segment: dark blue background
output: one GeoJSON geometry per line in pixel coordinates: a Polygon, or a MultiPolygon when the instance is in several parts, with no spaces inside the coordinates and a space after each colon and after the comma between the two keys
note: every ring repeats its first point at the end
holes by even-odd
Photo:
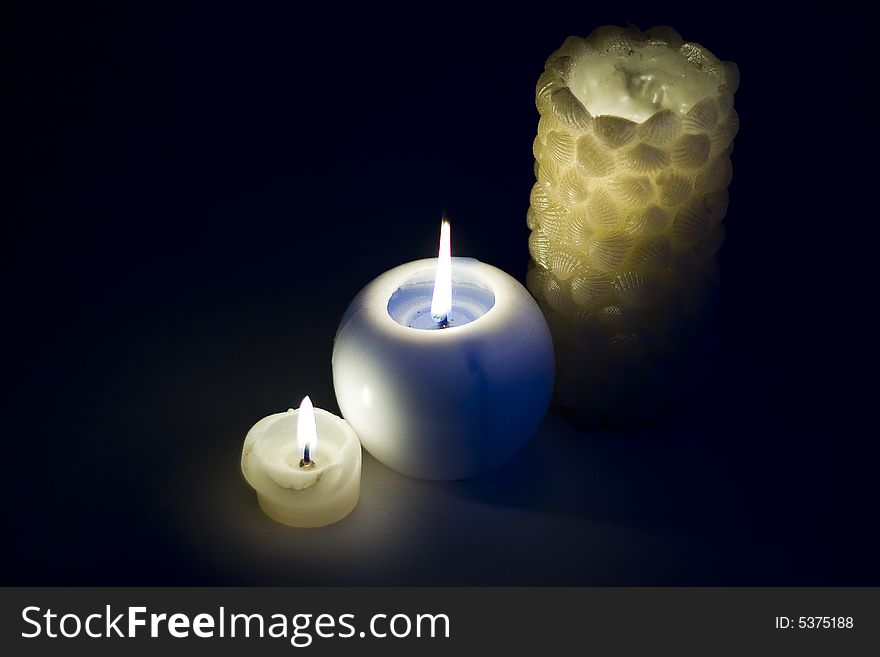
{"type": "MultiPolygon", "coordinates": [[[[869,37],[856,18],[716,3],[686,6],[574,3],[549,20],[547,3],[526,9],[410,5],[408,9],[332,6],[307,15],[292,3],[241,7],[75,3],[67,8],[27,5],[16,12],[11,40],[13,121],[4,126],[15,163],[10,212],[4,212],[11,356],[5,418],[7,504],[13,519],[5,534],[15,556],[2,584],[252,583],[191,558],[167,518],[177,464],[219,440],[234,454],[251,423],[310,394],[319,406],[336,411],[329,359],[337,320],[358,289],[392,265],[433,254],[442,211],[455,222],[454,253],[477,257],[524,279],[528,256],[525,217],[533,177],[534,87],[546,57],[570,34],[585,34],[603,23],[668,24],[740,66],[743,81],[735,100],[743,123],[736,144],[716,348],[702,386],[658,437],[627,431],[613,440],[583,435],[587,451],[603,465],[615,499],[604,511],[614,522],[708,534],[742,557],[721,571],[693,570],[671,550],[662,571],[635,568],[623,584],[877,584],[874,426],[861,421],[872,412],[874,327],[868,322],[871,256],[860,251],[876,213],[876,183],[859,173],[870,150],[869,37]]],[[[589,584],[596,579],[574,562],[567,578],[542,580],[540,569],[495,573],[491,552],[471,556],[491,574],[479,582],[589,584]]],[[[445,568],[454,558],[441,549],[426,555],[418,583],[470,583],[445,568]]],[[[475,484],[472,490],[498,504],[529,505],[528,494],[509,486],[475,484]]],[[[377,569],[372,583],[411,583],[377,569]]],[[[566,511],[586,514],[578,499],[566,499],[566,511]]],[[[230,463],[229,486],[244,486],[230,463]]]]}

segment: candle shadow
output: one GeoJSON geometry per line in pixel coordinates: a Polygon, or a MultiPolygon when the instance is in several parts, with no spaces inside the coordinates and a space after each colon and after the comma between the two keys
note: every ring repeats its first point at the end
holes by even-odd
{"type": "Polygon", "coordinates": [[[597,523],[651,530],[670,530],[695,536],[712,537],[736,532],[749,522],[748,513],[743,505],[742,482],[725,464],[721,454],[729,444],[723,430],[703,431],[696,427],[657,426],[623,431],[606,429],[584,430],[575,427],[551,410],[528,447],[496,471],[474,479],[455,482],[447,488],[451,494],[490,505],[519,508],[549,514],[561,514],[583,518],[597,523]]]}

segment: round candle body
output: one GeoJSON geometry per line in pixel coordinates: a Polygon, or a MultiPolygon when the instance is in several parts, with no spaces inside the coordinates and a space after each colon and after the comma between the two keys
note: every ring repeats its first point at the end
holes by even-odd
{"type": "Polygon", "coordinates": [[[683,365],[694,357],[692,346],[707,313],[718,276],[715,254],[724,240],[723,218],[727,208],[733,141],[739,122],[732,100],[739,78],[735,64],[720,61],[700,45],[684,42],[673,29],[661,27],[641,32],[634,28],[604,27],[583,38],[571,37],[548,60],[536,87],[536,103],[541,116],[534,145],[536,179],[527,218],[532,265],[526,282],[547,316],[558,356],[556,400],[570,418],[591,422],[597,418],[630,421],[642,414],[656,415],[664,396],[677,387],[667,373],[687,371],[683,365]]]}
{"type": "Polygon", "coordinates": [[[526,289],[503,271],[473,259],[452,258],[453,295],[447,328],[441,328],[431,319],[431,294],[437,259],[427,259],[400,265],[377,278],[359,293],[345,312],[336,336],[333,353],[333,381],[340,409],[359,435],[365,448],[377,459],[401,473],[424,479],[447,480],[466,478],[499,465],[525,446],[544,416],[552,394],[554,367],[552,341],[545,319],[526,289]]]}
{"type": "Polygon", "coordinates": [[[357,504],[360,492],[361,464],[361,446],[353,429],[345,420],[322,409],[314,409],[318,438],[316,448],[311,451],[312,468],[305,468],[300,465],[303,454],[297,443],[297,418],[300,410],[291,409],[286,412],[270,415],[257,422],[248,433],[243,447],[241,467],[246,480],[256,490],[259,504],[268,516],[280,523],[298,527],[316,527],[328,525],[347,516],[357,504]]]}

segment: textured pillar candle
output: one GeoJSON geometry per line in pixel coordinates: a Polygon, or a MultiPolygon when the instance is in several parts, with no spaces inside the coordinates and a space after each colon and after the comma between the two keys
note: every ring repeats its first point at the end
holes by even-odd
{"type": "Polygon", "coordinates": [[[722,222],[728,203],[727,187],[732,177],[730,155],[739,121],[732,102],[739,78],[735,64],[720,61],[698,44],[685,43],[674,30],[662,26],[641,32],[633,28],[603,27],[584,38],[570,37],[548,60],[535,90],[540,119],[534,146],[536,182],[532,190],[528,217],[531,264],[527,283],[548,318],[557,354],[556,403],[582,419],[644,410],[659,399],[657,385],[679,362],[681,349],[697,330],[718,277],[714,256],[725,238],[722,222]]]}
{"type": "Polygon", "coordinates": [[[346,421],[322,409],[315,409],[307,396],[299,409],[273,414],[257,422],[247,434],[242,453],[241,467],[246,480],[256,491],[260,506],[268,516],[280,523],[298,527],[317,527],[330,524],[347,516],[355,507],[359,499],[361,472],[361,448],[357,435],[346,421]]]}

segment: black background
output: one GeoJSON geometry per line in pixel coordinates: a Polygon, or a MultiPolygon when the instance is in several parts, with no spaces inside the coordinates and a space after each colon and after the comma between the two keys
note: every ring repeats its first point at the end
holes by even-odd
{"type": "MultiPolygon", "coordinates": [[[[474,584],[877,584],[874,428],[860,421],[873,411],[871,254],[861,250],[877,217],[870,125],[871,41],[856,17],[780,12],[744,5],[545,3],[521,9],[499,6],[324,7],[306,14],[294,3],[217,6],[72,3],[66,7],[28,4],[11,21],[12,119],[4,128],[15,163],[5,229],[11,351],[4,428],[11,549],[2,584],[474,584]],[[601,24],[667,25],[739,65],[743,80],[735,101],[743,123],[736,145],[715,352],[704,383],[667,427],[577,436],[553,415],[539,442],[551,446],[556,428],[571,442],[560,477],[591,476],[592,485],[567,485],[535,502],[517,477],[529,467],[521,458],[493,478],[454,486],[459,493],[505,508],[521,507],[665,535],[706,537],[732,555],[721,564],[696,567],[672,543],[646,562],[638,551],[602,555],[613,577],[568,553],[565,569],[541,569],[541,540],[521,550],[502,524],[484,531],[463,572],[450,567],[465,557],[442,534],[403,570],[375,559],[367,572],[310,575],[293,570],[259,581],[182,544],[180,474],[204,452],[221,453],[216,478],[242,504],[227,513],[260,514],[238,471],[237,451],[250,424],[310,394],[317,405],[338,413],[329,370],[333,333],[348,302],[371,278],[399,263],[434,254],[441,212],[454,221],[454,254],[475,256],[524,280],[528,256],[525,217],[533,177],[534,87],[546,57],[570,34],[586,34],[601,24]],[[583,473],[573,455],[592,459],[583,473]],[[580,495],[606,495],[601,505],[580,495]]],[[[196,504],[188,524],[203,522],[196,504]]]]}

